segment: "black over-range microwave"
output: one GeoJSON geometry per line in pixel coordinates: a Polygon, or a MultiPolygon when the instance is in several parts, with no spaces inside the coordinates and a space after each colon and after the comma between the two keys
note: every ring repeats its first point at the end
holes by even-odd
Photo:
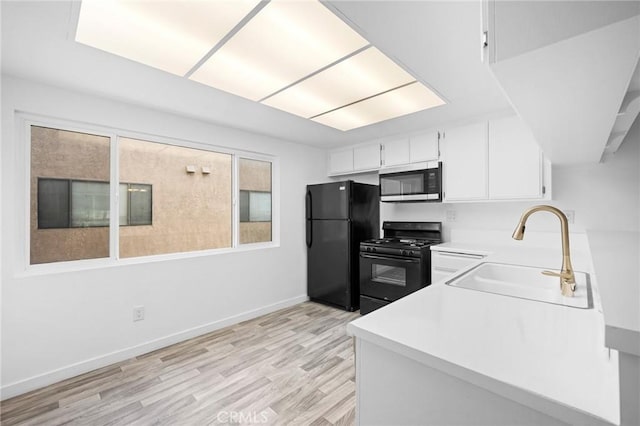
{"type": "Polygon", "coordinates": [[[379,186],[381,202],[414,202],[421,201],[442,202],[442,162],[427,162],[410,168],[381,170],[379,174],[379,186]]]}

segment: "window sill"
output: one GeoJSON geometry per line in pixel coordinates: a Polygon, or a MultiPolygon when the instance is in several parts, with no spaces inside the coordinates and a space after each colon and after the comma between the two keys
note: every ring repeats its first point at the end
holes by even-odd
{"type": "Polygon", "coordinates": [[[17,272],[14,277],[19,278],[83,271],[152,263],[172,261],[202,257],[222,255],[274,248],[280,248],[279,242],[271,242],[244,244],[237,247],[223,248],[189,252],[165,254],[119,259],[114,259],[108,258],[80,260],[44,264],[28,265],[24,271],[17,272]]]}

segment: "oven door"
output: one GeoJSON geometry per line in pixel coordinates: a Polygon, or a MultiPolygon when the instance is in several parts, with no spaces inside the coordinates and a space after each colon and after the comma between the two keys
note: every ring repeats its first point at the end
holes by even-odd
{"type": "Polygon", "coordinates": [[[426,280],[420,258],[399,257],[388,255],[382,255],[366,253],[360,253],[360,293],[367,296],[389,301],[394,301],[411,293],[425,286],[426,280]]]}

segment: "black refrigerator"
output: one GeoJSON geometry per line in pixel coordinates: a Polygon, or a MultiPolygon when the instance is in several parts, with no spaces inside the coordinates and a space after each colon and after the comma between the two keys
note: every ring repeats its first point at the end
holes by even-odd
{"type": "Polygon", "coordinates": [[[379,238],[379,186],[357,183],[352,180],[307,186],[306,201],[306,242],[308,250],[307,282],[308,294],[310,300],[344,309],[348,311],[356,311],[359,307],[359,243],[366,239],[379,238]]]}

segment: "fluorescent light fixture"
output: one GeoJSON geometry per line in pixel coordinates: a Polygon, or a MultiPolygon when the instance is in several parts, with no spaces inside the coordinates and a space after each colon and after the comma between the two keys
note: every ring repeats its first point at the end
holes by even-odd
{"type": "Polygon", "coordinates": [[[264,104],[345,131],[444,104],[441,98],[373,46],[320,2],[313,0],[205,0],[201,1],[83,0],[81,4],[76,41],[264,104]]]}
{"type": "Polygon", "coordinates": [[[313,118],[312,120],[344,131],[360,127],[430,108],[444,104],[443,100],[418,81],[374,97],[358,102],[313,118]]]}
{"type": "Polygon", "coordinates": [[[166,71],[183,76],[199,61],[243,18],[258,4],[259,0],[209,1],[193,1],[187,2],[173,1],[107,0],[82,0],[76,38],[78,42],[166,71]]]}
{"type": "Polygon", "coordinates": [[[195,72],[191,75],[191,79],[252,100],[259,100],[366,46],[368,42],[320,3],[315,1],[284,1],[272,0],[195,72]]]}
{"type": "Polygon", "coordinates": [[[263,101],[263,103],[306,118],[312,117],[381,93],[415,81],[414,77],[409,74],[374,47],[371,47],[263,101]]]}

